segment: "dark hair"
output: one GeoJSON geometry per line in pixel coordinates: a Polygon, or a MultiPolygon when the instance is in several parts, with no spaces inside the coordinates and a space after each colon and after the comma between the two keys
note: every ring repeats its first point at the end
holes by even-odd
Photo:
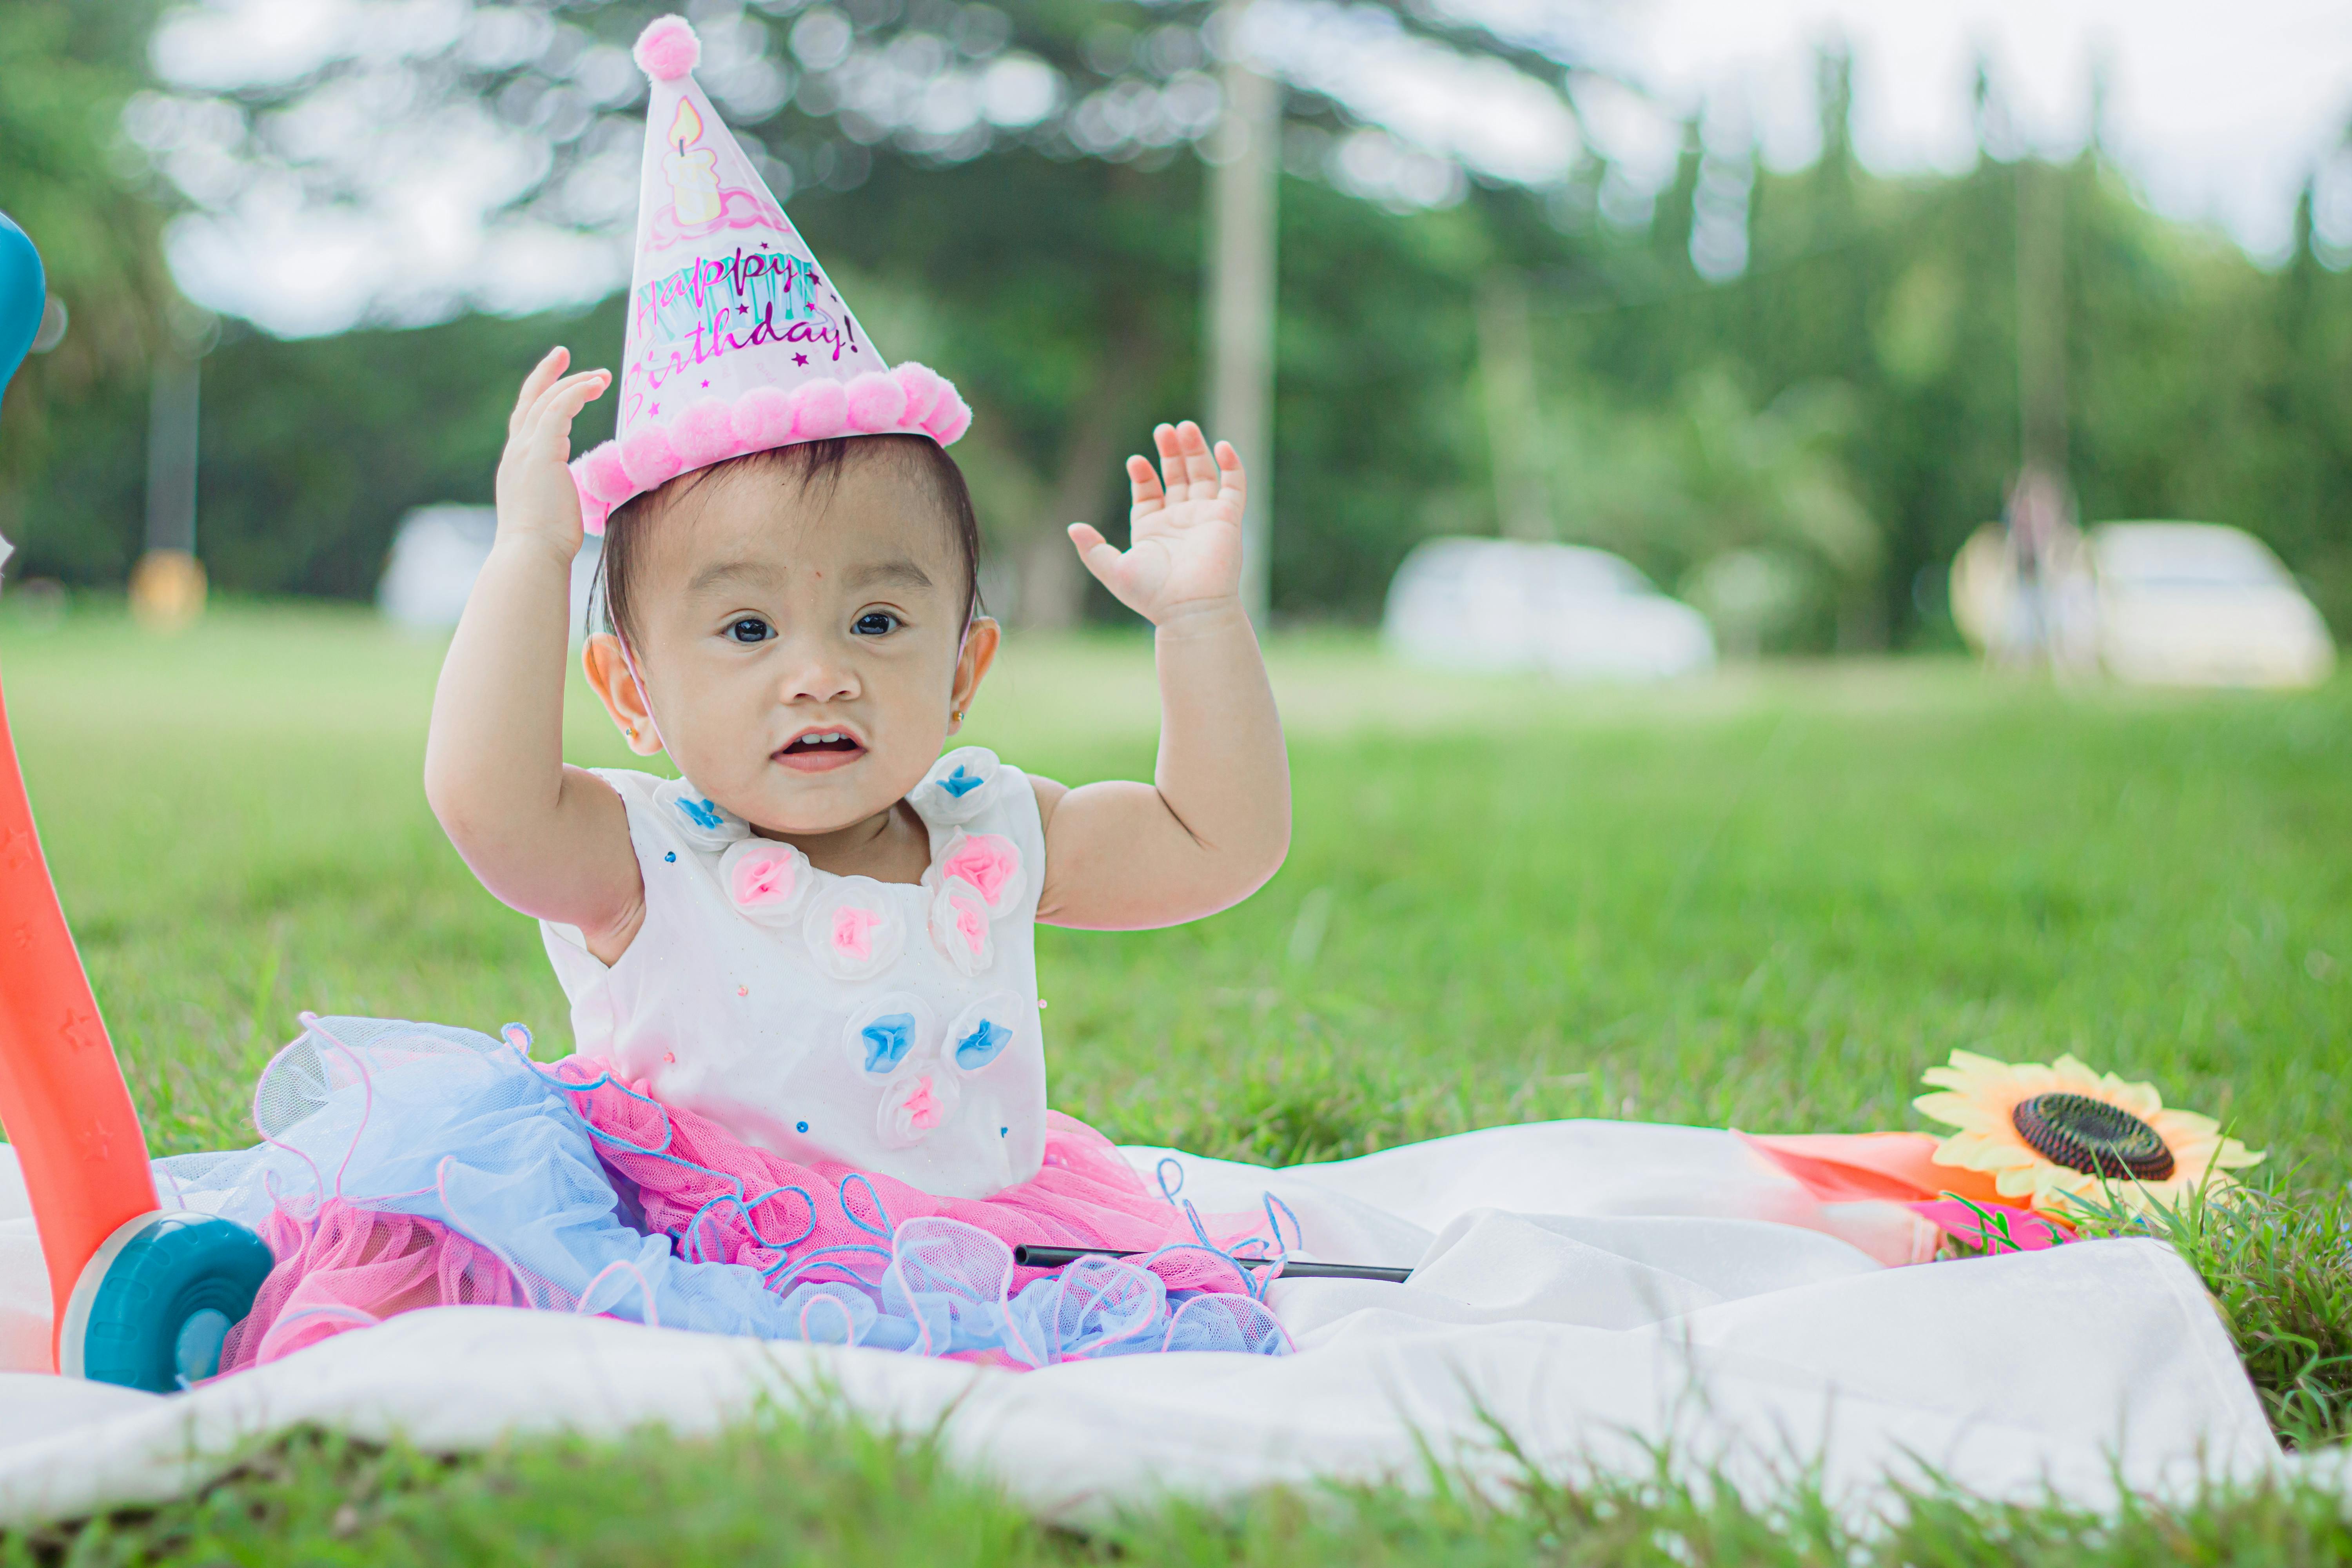
{"type": "Polygon", "coordinates": [[[811,441],[744,455],[677,476],[614,509],[608,519],[598,569],[598,585],[607,625],[626,639],[634,635],[632,587],[649,522],[689,494],[725,474],[751,478],[770,473],[796,481],[799,493],[828,499],[852,464],[889,459],[925,481],[957,545],[964,569],[967,620],[982,609],[977,579],[980,548],[979,526],[969,489],[959,467],[940,445],[923,435],[887,434],[811,441]]]}

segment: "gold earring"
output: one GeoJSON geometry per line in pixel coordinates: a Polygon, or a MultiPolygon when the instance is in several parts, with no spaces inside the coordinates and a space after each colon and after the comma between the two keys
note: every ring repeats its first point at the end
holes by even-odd
{"type": "Polygon", "coordinates": [[[632,724],[631,726],[625,726],[625,735],[631,740],[636,739],[637,731],[632,724]]]}
{"type": "Polygon", "coordinates": [[[964,716],[964,710],[960,709],[951,711],[951,721],[960,722],[964,716]]]}

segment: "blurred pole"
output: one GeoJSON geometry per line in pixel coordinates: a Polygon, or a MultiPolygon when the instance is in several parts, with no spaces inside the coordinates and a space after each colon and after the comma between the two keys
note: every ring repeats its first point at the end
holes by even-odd
{"type": "Polygon", "coordinates": [[[205,574],[194,554],[195,539],[200,374],[198,355],[174,344],[159,354],[152,372],[147,472],[145,552],[133,572],[130,593],[133,615],[152,630],[171,631],[185,626],[202,614],[205,595],[205,574]]]}
{"type": "Polygon", "coordinates": [[[2063,289],[2064,172],[2027,157],[2017,165],[2017,320],[2021,469],[2040,470],[2063,487],[2066,471],[2068,443],[2065,363],[2066,317],[2063,289]]]}
{"type": "Polygon", "coordinates": [[[1269,596],[1274,458],[1272,433],[1276,289],[1276,212],[1281,103],[1280,87],[1248,65],[1241,44],[1248,0],[1224,0],[1217,18],[1224,60],[1222,74],[1224,115],[1212,140],[1208,272],[1210,437],[1230,441],[1249,468],[1249,495],[1244,522],[1243,601],[1255,624],[1264,630],[1269,596]]]}
{"type": "Polygon", "coordinates": [[[2016,288],[2021,463],[2004,510],[2011,603],[2003,661],[2045,668],[2061,678],[2082,672],[2096,656],[2084,609],[2084,574],[2067,469],[2066,311],[2063,293],[2065,172],[2027,155],[2016,164],[2016,288]]]}
{"type": "Polygon", "coordinates": [[[1556,536],[1542,468],[1538,456],[1537,411],[1528,297],[1524,280],[1517,271],[1496,267],[1481,280],[1477,311],[1479,368],[1489,440],[1499,531],[1507,538],[1547,541],[1556,536]]]}
{"type": "Polygon", "coordinates": [[[159,358],[152,371],[146,506],[146,547],[149,552],[168,550],[193,554],[194,546],[195,499],[200,374],[197,361],[173,352],[159,358]]]}

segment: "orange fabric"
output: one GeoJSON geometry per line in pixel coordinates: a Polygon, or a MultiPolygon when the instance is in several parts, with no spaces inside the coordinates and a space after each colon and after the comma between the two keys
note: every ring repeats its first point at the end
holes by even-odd
{"type": "Polygon", "coordinates": [[[49,877],[0,702],[0,1120],[24,1173],[52,1285],[55,1323],[61,1327],[68,1297],[82,1268],[108,1236],[128,1220],[159,1207],[142,1129],[49,877]]]}
{"type": "Polygon", "coordinates": [[[2003,1204],[1991,1173],[1937,1163],[1932,1156],[1939,1140],[1927,1133],[1882,1131],[1863,1134],[1735,1135],[1804,1184],[1817,1200],[1824,1203],[1879,1199],[1909,1202],[1936,1199],[1948,1193],[1985,1204],[2003,1204]]]}

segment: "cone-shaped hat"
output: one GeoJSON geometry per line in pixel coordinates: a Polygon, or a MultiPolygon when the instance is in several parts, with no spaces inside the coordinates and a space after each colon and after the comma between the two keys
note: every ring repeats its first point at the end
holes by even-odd
{"type": "Polygon", "coordinates": [[[919,364],[887,365],[692,76],[700,45],[684,17],[657,18],[640,37],[634,54],[650,79],[647,129],[615,437],[572,463],[588,531],[601,533],[609,510],[680,473],[748,453],[807,441],[866,434],[911,433],[950,445],[968,428],[971,414],[951,384],[919,364]]]}

